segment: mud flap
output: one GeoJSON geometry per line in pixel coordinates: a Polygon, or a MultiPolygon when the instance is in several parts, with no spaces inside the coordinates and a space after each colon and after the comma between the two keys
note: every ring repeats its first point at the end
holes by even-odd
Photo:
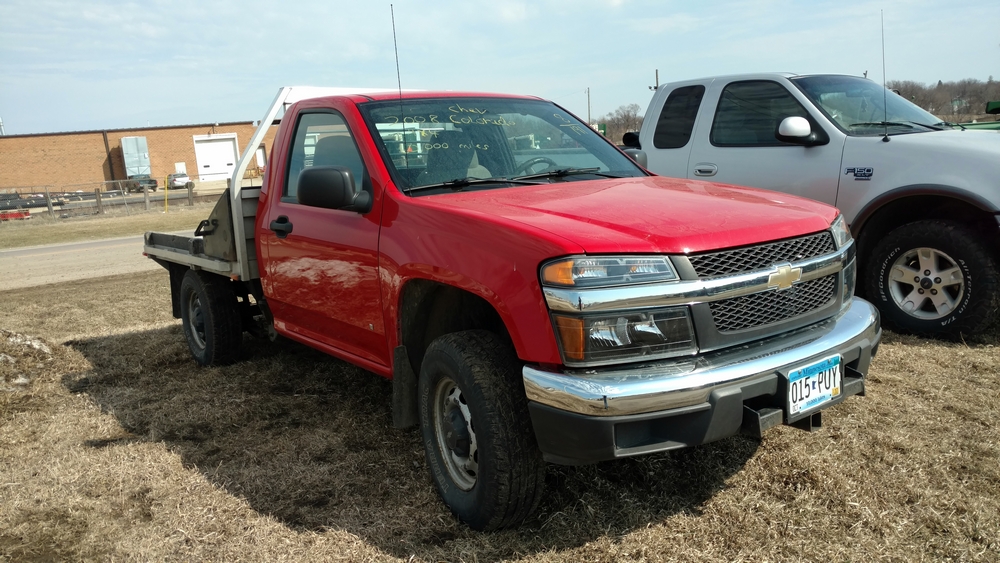
{"type": "Polygon", "coordinates": [[[417,399],[417,380],[408,357],[406,347],[401,345],[395,348],[393,356],[392,399],[392,412],[393,426],[398,429],[404,429],[418,426],[417,399]]]}

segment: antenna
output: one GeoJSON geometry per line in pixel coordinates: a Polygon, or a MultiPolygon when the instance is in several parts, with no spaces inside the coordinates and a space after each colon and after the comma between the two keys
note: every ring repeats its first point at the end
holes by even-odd
{"type": "MultiPolygon", "coordinates": [[[[397,75],[398,98],[399,106],[399,123],[402,128],[401,132],[403,144],[403,158],[408,170],[409,162],[408,158],[409,154],[406,147],[406,127],[404,122],[403,109],[403,104],[400,73],[399,64],[394,15],[394,6],[390,4],[395,59],[397,75]]],[[[409,192],[405,188],[403,192],[409,192]]]]}
{"type": "Polygon", "coordinates": [[[887,133],[888,122],[887,115],[887,101],[885,63],[884,34],[884,13],[880,8],[881,37],[882,49],[883,90],[883,106],[884,116],[883,121],[884,131],[883,142],[889,142],[890,139],[887,133]]]}
{"type": "Polygon", "coordinates": [[[398,51],[394,18],[394,9],[392,4],[390,4],[390,10],[391,14],[394,48],[395,60],[397,75],[397,83],[399,94],[400,107],[402,113],[402,102],[401,83],[399,66],[398,51]]]}

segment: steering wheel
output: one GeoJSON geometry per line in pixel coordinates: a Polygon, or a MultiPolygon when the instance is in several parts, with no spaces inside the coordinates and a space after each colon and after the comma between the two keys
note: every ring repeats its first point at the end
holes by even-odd
{"type": "Polygon", "coordinates": [[[545,157],[534,157],[517,166],[514,172],[515,175],[520,175],[525,174],[534,166],[538,164],[544,163],[548,165],[548,169],[559,166],[556,162],[549,158],[545,157]]]}

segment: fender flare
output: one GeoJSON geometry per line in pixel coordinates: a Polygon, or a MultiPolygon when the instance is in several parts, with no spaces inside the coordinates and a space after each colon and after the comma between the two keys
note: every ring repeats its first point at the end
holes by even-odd
{"type": "Polygon", "coordinates": [[[967,190],[946,185],[934,184],[913,184],[892,189],[880,195],[867,203],[856,216],[851,223],[852,235],[857,238],[870,218],[886,205],[894,201],[908,197],[917,196],[939,196],[954,199],[970,205],[990,214],[996,215],[1000,213],[1000,209],[988,200],[967,190]]]}

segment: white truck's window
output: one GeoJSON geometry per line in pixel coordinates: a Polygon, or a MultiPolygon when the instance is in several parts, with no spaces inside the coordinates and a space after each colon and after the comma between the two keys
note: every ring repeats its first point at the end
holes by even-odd
{"type": "Polygon", "coordinates": [[[300,113],[290,154],[283,198],[294,199],[297,193],[298,177],[303,170],[313,166],[346,166],[351,170],[355,183],[355,190],[360,188],[364,180],[366,172],[362,159],[349,129],[341,115],[333,112],[300,113]]]}
{"type": "Polygon", "coordinates": [[[653,138],[654,147],[664,149],[681,148],[687,145],[691,135],[696,117],[706,88],[700,84],[678,88],[672,91],[665,102],[656,125],[653,138]]]}
{"type": "Polygon", "coordinates": [[[795,78],[791,81],[811,100],[843,131],[850,135],[861,136],[889,135],[932,131],[945,124],[938,118],[895,93],[868,79],[842,75],[819,75],[795,78]]]}
{"type": "Polygon", "coordinates": [[[771,81],[743,81],[729,84],[723,91],[717,108],[710,135],[711,144],[718,146],[787,146],[788,144],[778,140],[775,136],[778,126],[783,119],[792,116],[810,117],[801,105],[783,86],[771,81]]]}

